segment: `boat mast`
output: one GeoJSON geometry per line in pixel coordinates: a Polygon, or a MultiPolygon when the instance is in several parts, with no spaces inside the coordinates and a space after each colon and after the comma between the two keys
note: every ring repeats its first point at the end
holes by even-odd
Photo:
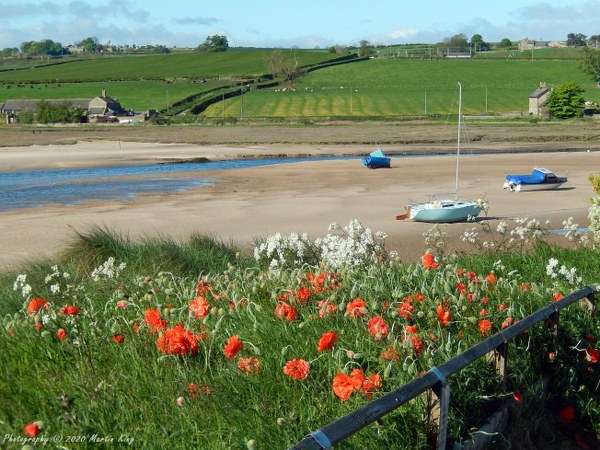
{"type": "Polygon", "coordinates": [[[459,171],[460,149],[461,132],[462,110],[462,87],[461,82],[458,83],[459,89],[459,95],[458,118],[458,126],[457,149],[456,168],[455,191],[455,199],[459,198],[458,197],[459,183],[459,171]]]}

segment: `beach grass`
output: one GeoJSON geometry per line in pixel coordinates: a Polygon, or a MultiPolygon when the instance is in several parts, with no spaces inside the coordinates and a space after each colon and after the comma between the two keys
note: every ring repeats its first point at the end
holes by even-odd
{"type": "MultiPolygon", "coordinates": [[[[365,229],[351,254],[362,261],[358,266],[335,266],[336,259],[312,265],[315,253],[291,256],[302,240],[301,236],[267,238],[257,248],[256,259],[240,256],[235,247],[206,236],[192,236],[189,241],[176,243],[164,236],[137,243],[111,230],[95,228],[74,237],[72,244],[57,259],[16,269],[0,278],[3,321],[0,360],[0,434],[7,444],[32,437],[23,430],[28,423],[40,426],[35,438],[62,439],[65,447],[124,448],[286,448],[310,432],[401,385],[541,307],[583,285],[596,281],[600,263],[598,251],[587,248],[564,249],[540,242],[521,252],[490,253],[456,258],[429,255],[418,263],[402,263],[384,252],[384,241],[370,240],[365,229]],[[345,380],[356,387],[341,391],[332,380],[345,380]],[[559,267],[576,268],[576,277],[570,280],[559,267]]],[[[586,359],[586,349],[597,348],[599,320],[575,304],[561,312],[561,335],[555,345],[546,328],[538,325],[511,344],[508,390],[501,389],[495,371],[481,360],[453,377],[448,439],[459,443],[501,405],[508,405],[513,420],[507,432],[497,437],[499,447],[517,436],[562,449],[580,439],[593,444],[600,422],[596,363],[586,359]],[[559,387],[541,392],[540,367],[552,365],[559,387]],[[565,419],[565,408],[573,407],[574,417],[565,419]]],[[[344,442],[344,448],[427,448],[426,403],[421,396],[344,442]]],[[[331,233],[324,239],[331,244],[344,242],[348,235],[331,233]]]]}

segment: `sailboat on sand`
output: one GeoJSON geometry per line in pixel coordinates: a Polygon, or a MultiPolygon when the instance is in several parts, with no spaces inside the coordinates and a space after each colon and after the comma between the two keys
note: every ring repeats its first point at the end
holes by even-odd
{"type": "Polygon", "coordinates": [[[459,81],[458,133],[456,160],[456,175],[454,199],[438,199],[436,194],[430,196],[430,200],[425,202],[415,203],[408,205],[404,214],[396,216],[397,220],[408,220],[421,222],[440,223],[462,222],[476,218],[486,205],[484,200],[458,200],[459,174],[460,152],[461,135],[462,113],[462,86],[459,81]]]}

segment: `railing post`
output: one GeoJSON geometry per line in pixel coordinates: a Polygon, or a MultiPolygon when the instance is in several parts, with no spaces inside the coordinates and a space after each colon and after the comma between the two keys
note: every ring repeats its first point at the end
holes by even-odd
{"type": "Polygon", "coordinates": [[[508,346],[506,342],[501,344],[497,347],[491,352],[487,354],[486,358],[489,364],[491,364],[498,373],[500,377],[501,381],[501,388],[505,391],[507,387],[507,356],[508,346]]]}
{"type": "Polygon", "coordinates": [[[586,307],[590,313],[591,316],[595,316],[596,311],[595,308],[595,299],[594,294],[591,294],[581,300],[584,301],[585,308],[586,307]]]}
{"type": "Polygon", "coordinates": [[[447,432],[448,416],[450,397],[450,384],[445,381],[443,382],[439,381],[428,393],[429,410],[428,431],[428,440],[430,448],[436,448],[439,450],[444,450],[446,446],[447,432]]]}

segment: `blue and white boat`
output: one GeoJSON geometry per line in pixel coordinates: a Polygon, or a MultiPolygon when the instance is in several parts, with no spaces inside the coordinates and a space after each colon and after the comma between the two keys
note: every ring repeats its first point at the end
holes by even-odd
{"type": "Polygon", "coordinates": [[[515,175],[507,175],[504,183],[503,188],[511,192],[531,191],[556,189],[569,180],[565,177],[557,177],[552,171],[545,168],[534,168],[531,174],[515,175]]]}
{"type": "Polygon", "coordinates": [[[459,82],[458,131],[456,165],[456,174],[454,198],[437,199],[437,197],[444,194],[432,195],[428,201],[408,205],[405,209],[405,213],[396,216],[397,221],[406,219],[414,221],[433,223],[443,223],[462,222],[474,220],[486,206],[486,202],[482,199],[474,200],[458,200],[459,174],[460,149],[461,135],[462,111],[462,86],[459,82]]]}
{"type": "Polygon", "coordinates": [[[368,168],[374,169],[377,168],[391,168],[391,158],[386,156],[382,150],[379,149],[369,154],[371,155],[362,158],[362,163],[368,168]]]}

